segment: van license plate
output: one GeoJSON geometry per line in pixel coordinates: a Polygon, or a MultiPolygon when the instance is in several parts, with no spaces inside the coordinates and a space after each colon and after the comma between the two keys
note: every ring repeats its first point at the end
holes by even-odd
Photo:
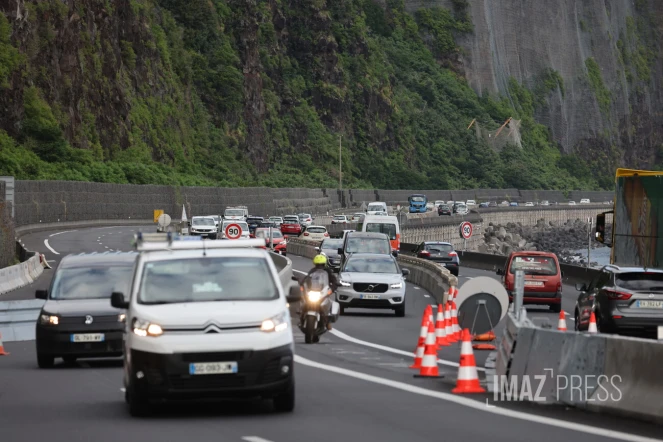
{"type": "Polygon", "coordinates": [[[105,334],[71,334],[70,337],[70,341],[76,343],[101,342],[105,340],[105,334]]]}
{"type": "Polygon", "coordinates": [[[380,299],[380,296],[378,295],[368,294],[370,295],[360,295],[360,299],[369,299],[371,300],[380,299]]]}
{"type": "Polygon", "coordinates": [[[637,302],[637,307],[640,308],[649,308],[662,309],[663,307],[663,301],[657,301],[641,300],[637,302]]]}
{"type": "Polygon", "coordinates": [[[191,363],[189,366],[189,374],[192,375],[221,374],[237,373],[238,369],[237,362],[212,362],[210,363],[191,363]]]}
{"type": "Polygon", "coordinates": [[[543,286],[544,284],[544,282],[542,281],[538,281],[526,280],[524,284],[527,286],[543,286]]]}

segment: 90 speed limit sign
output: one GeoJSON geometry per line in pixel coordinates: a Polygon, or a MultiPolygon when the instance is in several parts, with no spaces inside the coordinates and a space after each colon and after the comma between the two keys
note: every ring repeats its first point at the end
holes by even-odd
{"type": "Polygon", "coordinates": [[[240,225],[236,224],[229,224],[225,229],[225,236],[227,239],[234,240],[239,239],[241,236],[242,230],[240,225]]]}
{"type": "Polygon", "coordinates": [[[460,234],[461,238],[465,239],[469,239],[472,236],[473,228],[472,224],[469,222],[462,222],[460,226],[460,234]]]}

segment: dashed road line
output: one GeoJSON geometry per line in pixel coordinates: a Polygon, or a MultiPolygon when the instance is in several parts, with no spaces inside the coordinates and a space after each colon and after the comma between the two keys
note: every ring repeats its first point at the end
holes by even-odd
{"type": "Polygon", "coordinates": [[[249,442],[272,442],[272,441],[256,436],[245,436],[241,438],[243,439],[242,440],[249,442]]]}

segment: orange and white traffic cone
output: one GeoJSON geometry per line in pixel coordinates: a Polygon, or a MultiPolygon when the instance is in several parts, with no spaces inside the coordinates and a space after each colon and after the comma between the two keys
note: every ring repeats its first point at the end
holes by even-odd
{"type": "Polygon", "coordinates": [[[0,356],[5,356],[11,354],[7,352],[5,352],[3,343],[1,333],[0,336],[0,356]]]}
{"type": "Polygon", "coordinates": [[[440,377],[437,362],[437,348],[435,334],[435,329],[432,323],[429,323],[428,328],[428,333],[425,345],[425,350],[421,366],[419,375],[415,375],[415,377],[440,377]]]}
{"type": "Polygon", "coordinates": [[[447,293],[447,303],[453,300],[454,296],[454,287],[450,286],[447,293]]]}
{"type": "Polygon", "coordinates": [[[444,308],[442,304],[438,304],[437,319],[435,325],[436,338],[436,342],[438,346],[449,346],[450,344],[447,338],[446,331],[445,319],[444,308]]]}
{"type": "Polygon", "coordinates": [[[598,332],[595,313],[592,311],[587,332],[590,333],[594,334],[598,333],[598,332]]]}
{"type": "Polygon", "coordinates": [[[428,325],[430,322],[430,316],[432,316],[432,309],[429,305],[424,312],[422,318],[422,323],[419,337],[417,347],[415,351],[415,356],[414,363],[409,367],[413,369],[420,369],[425,348],[424,347],[428,332],[428,325]],[[430,315],[429,312],[429,308],[430,310],[430,315]]]}
{"type": "Polygon", "coordinates": [[[454,343],[458,341],[454,334],[452,322],[451,317],[451,307],[450,303],[447,303],[444,314],[445,316],[445,330],[447,341],[450,343],[454,343]]]}
{"type": "Polygon", "coordinates": [[[457,315],[457,308],[454,300],[451,303],[451,313],[452,327],[454,334],[454,336],[457,341],[461,339],[462,333],[462,331],[459,325],[457,315]]]}
{"type": "Polygon", "coordinates": [[[562,309],[560,312],[558,323],[558,327],[557,330],[562,331],[567,331],[567,326],[565,318],[565,313],[562,309]]]}
{"type": "Polygon", "coordinates": [[[462,333],[462,340],[460,360],[457,382],[456,386],[452,391],[452,393],[460,394],[471,393],[485,393],[485,389],[481,387],[478,377],[475,359],[472,348],[471,335],[468,329],[464,329],[462,333]]]}

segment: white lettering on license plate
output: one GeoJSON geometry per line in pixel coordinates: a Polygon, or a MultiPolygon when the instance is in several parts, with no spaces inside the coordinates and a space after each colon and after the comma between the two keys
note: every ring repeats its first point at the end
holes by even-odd
{"type": "Polygon", "coordinates": [[[360,295],[361,299],[372,299],[372,300],[376,299],[380,299],[380,296],[378,295],[360,295]]]}

